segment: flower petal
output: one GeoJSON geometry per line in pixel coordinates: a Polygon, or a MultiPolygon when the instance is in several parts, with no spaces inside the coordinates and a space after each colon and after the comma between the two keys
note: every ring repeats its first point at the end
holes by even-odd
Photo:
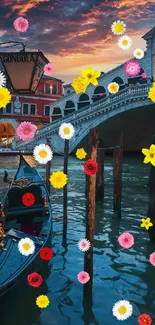
{"type": "Polygon", "coordinates": [[[149,149],[143,148],[142,151],[143,154],[147,156],[148,155],[150,154],[150,150],[149,149]]]}

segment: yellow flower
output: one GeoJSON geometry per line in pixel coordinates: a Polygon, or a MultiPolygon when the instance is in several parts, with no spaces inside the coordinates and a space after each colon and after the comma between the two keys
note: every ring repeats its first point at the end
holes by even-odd
{"type": "Polygon", "coordinates": [[[68,179],[66,174],[63,173],[65,172],[59,171],[55,172],[53,172],[49,179],[54,188],[63,188],[67,183],[67,181],[68,179]]]}
{"type": "Polygon", "coordinates": [[[149,227],[153,226],[154,225],[150,222],[150,218],[145,218],[147,219],[142,219],[141,222],[142,220],[141,227],[145,227],[148,231],[149,227]]]}
{"type": "Polygon", "coordinates": [[[6,106],[11,100],[11,96],[10,92],[7,88],[1,87],[0,88],[0,108],[6,107],[6,106]]]}
{"type": "Polygon", "coordinates": [[[83,148],[79,149],[77,149],[76,153],[76,157],[79,159],[84,159],[85,158],[87,154],[83,148]]]}
{"type": "Polygon", "coordinates": [[[49,304],[50,302],[47,296],[45,295],[41,295],[37,297],[36,301],[36,305],[40,308],[46,308],[49,304]]]}
{"type": "Polygon", "coordinates": [[[109,84],[108,87],[109,92],[113,94],[117,93],[119,90],[119,85],[115,82],[113,82],[109,84]]]}
{"type": "Polygon", "coordinates": [[[151,102],[155,102],[155,81],[153,84],[153,87],[150,88],[148,94],[148,98],[149,98],[153,101],[151,102]]]}
{"type": "Polygon", "coordinates": [[[111,29],[114,34],[117,35],[122,35],[126,30],[126,24],[122,21],[118,20],[112,23],[114,24],[111,25],[111,29]]]}
{"type": "Polygon", "coordinates": [[[73,81],[72,86],[77,94],[82,92],[83,93],[85,92],[87,87],[87,83],[83,78],[79,77],[80,78],[74,78],[73,81]]]}
{"type": "Polygon", "coordinates": [[[154,167],[155,165],[155,145],[153,144],[152,144],[149,149],[144,148],[143,147],[142,152],[146,157],[145,157],[143,162],[146,164],[150,162],[154,167]]]}
{"type": "Polygon", "coordinates": [[[101,72],[94,71],[91,66],[88,66],[87,70],[82,70],[80,73],[81,76],[84,77],[87,83],[88,86],[91,82],[94,86],[98,85],[98,83],[97,78],[100,77],[101,73],[101,72]]]}

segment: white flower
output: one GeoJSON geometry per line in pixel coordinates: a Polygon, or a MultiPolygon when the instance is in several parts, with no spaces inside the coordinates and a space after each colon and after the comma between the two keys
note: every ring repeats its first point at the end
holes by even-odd
{"type": "Polygon", "coordinates": [[[118,41],[118,45],[121,49],[125,50],[129,49],[132,43],[132,39],[126,35],[122,36],[118,41]]]}
{"type": "Polygon", "coordinates": [[[129,302],[130,301],[123,300],[119,300],[121,301],[116,302],[113,307],[112,311],[114,316],[119,320],[125,320],[131,316],[133,311],[133,307],[132,306],[129,302]]]}
{"type": "Polygon", "coordinates": [[[88,240],[84,238],[85,239],[81,239],[78,243],[78,246],[81,251],[84,252],[88,251],[89,250],[91,245],[89,240],[88,240]]]}
{"type": "Polygon", "coordinates": [[[23,238],[25,239],[21,239],[18,244],[18,249],[21,254],[27,256],[34,253],[35,249],[35,245],[33,241],[29,238],[23,238]]]}
{"type": "Polygon", "coordinates": [[[117,82],[113,82],[109,84],[108,87],[108,91],[112,94],[114,94],[118,92],[119,90],[119,84],[115,83],[117,82]]]}
{"type": "Polygon", "coordinates": [[[122,21],[118,20],[114,22],[113,23],[111,26],[111,28],[112,32],[116,35],[120,35],[124,34],[124,33],[126,30],[126,24],[122,21]]]}
{"type": "Polygon", "coordinates": [[[44,144],[39,144],[41,145],[36,146],[33,151],[33,153],[35,160],[39,162],[41,164],[45,164],[52,159],[53,155],[53,153],[51,149],[48,145],[44,144]]]}
{"type": "Polygon", "coordinates": [[[63,123],[59,128],[59,134],[61,138],[69,140],[70,139],[73,137],[75,131],[73,125],[70,123],[63,123]]]}
{"type": "Polygon", "coordinates": [[[1,87],[5,86],[6,82],[6,78],[4,74],[1,72],[0,73],[0,87],[1,87]]]}
{"type": "Polygon", "coordinates": [[[144,51],[138,48],[134,51],[134,57],[138,59],[142,59],[144,56],[144,51]]]}

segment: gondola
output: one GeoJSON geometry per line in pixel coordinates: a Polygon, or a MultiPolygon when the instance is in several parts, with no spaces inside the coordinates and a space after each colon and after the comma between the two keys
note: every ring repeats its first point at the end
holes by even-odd
{"type": "Polygon", "coordinates": [[[42,248],[47,245],[49,240],[50,240],[52,228],[52,211],[48,192],[45,185],[44,181],[38,173],[36,169],[31,167],[25,160],[21,154],[18,170],[12,182],[4,199],[3,206],[3,210],[6,217],[4,229],[5,230],[4,245],[4,249],[0,249],[0,297],[13,287],[30,268],[39,255],[42,248]],[[35,245],[35,250],[33,254],[26,256],[21,254],[18,249],[18,244],[20,240],[27,237],[32,239],[35,245]]]}

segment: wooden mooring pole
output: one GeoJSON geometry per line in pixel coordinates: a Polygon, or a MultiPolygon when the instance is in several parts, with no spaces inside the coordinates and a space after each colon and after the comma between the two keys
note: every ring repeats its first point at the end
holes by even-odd
{"type": "Polygon", "coordinates": [[[121,218],[121,209],[122,191],[122,150],[121,146],[116,146],[113,152],[113,192],[114,197],[113,202],[114,212],[115,210],[119,218],[120,216],[121,218]]]}
{"type": "Polygon", "coordinates": [[[101,139],[100,138],[97,144],[97,158],[98,168],[98,172],[96,176],[96,200],[99,200],[104,198],[104,152],[103,147],[104,149],[103,140],[101,139]]]}
{"type": "MultiPolygon", "coordinates": [[[[147,216],[151,219],[151,221],[153,224],[153,226],[149,227],[149,229],[148,231],[151,242],[155,243],[155,165],[154,167],[151,163],[150,174],[150,176],[148,186],[149,199],[148,210],[147,216]]],[[[152,143],[153,144],[155,145],[155,135],[154,135],[152,143]]]]}
{"type": "MultiPolygon", "coordinates": [[[[63,189],[63,242],[65,242],[67,237],[67,184],[66,184],[63,189]]],[[[68,174],[68,162],[69,146],[69,140],[65,140],[64,153],[64,172],[67,176],[68,174]]]]}
{"type": "MultiPolygon", "coordinates": [[[[46,184],[48,192],[50,193],[50,187],[51,183],[50,185],[50,179],[49,181],[50,177],[51,163],[51,161],[48,161],[46,164],[46,184]]],[[[51,139],[47,138],[47,144],[51,149],[51,145],[50,140],[51,139]]]]}
{"type": "MultiPolygon", "coordinates": [[[[93,273],[93,256],[94,234],[95,221],[96,205],[96,174],[87,177],[87,193],[86,214],[86,239],[90,241],[91,247],[85,254],[84,261],[84,270],[89,273],[90,277],[90,280],[84,285],[83,294],[83,306],[87,303],[91,309],[92,305],[92,295],[93,273]]],[[[90,144],[89,151],[90,155],[87,156],[91,159],[95,160],[97,160],[97,141],[98,133],[96,128],[93,128],[90,132],[90,144]]]]}

